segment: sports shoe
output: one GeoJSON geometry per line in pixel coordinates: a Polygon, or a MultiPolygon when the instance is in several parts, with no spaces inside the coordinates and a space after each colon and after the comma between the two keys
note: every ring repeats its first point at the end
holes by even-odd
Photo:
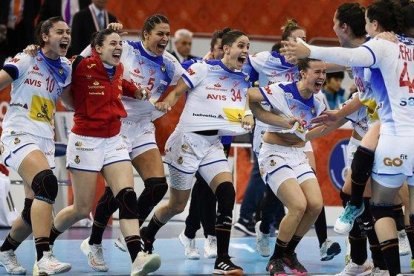
{"type": "Polygon", "coordinates": [[[243,269],[240,267],[236,265],[231,262],[230,257],[226,257],[228,258],[223,258],[221,259],[217,258],[215,262],[213,274],[226,275],[243,275],[243,269]]]}
{"type": "Polygon", "coordinates": [[[244,233],[249,236],[254,236],[256,235],[255,230],[255,225],[253,221],[251,220],[245,219],[241,217],[240,217],[236,223],[235,222],[234,228],[244,233]]]}
{"type": "Polygon", "coordinates": [[[259,254],[264,257],[266,257],[270,256],[270,247],[269,243],[270,233],[268,234],[262,233],[260,230],[260,225],[261,221],[258,221],[255,226],[256,238],[256,249],[259,254]]]}
{"type": "Polygon", "coordinates": [[[22,275],[26,274],[26,269],[24,268],[20,265],[14,252],[11,248],[10,250],[6,251],[0,252],[0,266],[3,266],[8,274],[18,275],[22,275]]]}
{"type": "Polygon", "coordinates": [[[407,255],[411,253],[410,247],[407,235],[405,231],[406,230],[400,230],[402,231],[398,231],[399,249],[399,253],[402,257],[403,256],[407,255]]]}
{"type": "Polygon", "coordinates": [[[339,234],[348,234],[351,230],[353,226],[355,219],[360,216],[363,212],[365,208],[363,202],[359,208],[353,205],[351,205],[348,201],[348,203],[343,211],[339,217],[336,221],[334,227],[334,231],[338,233],[339,234]]]}
{"type": "Polygon", "coordinates": [[[214,236],[208,235],[204,243],[204,257],[207,258],[216,258],[217,256],[217,238],[214,236]]]}
{"type": "Polygon", "coordinates": [[[371,273],[370,276],[389,276],[389,274],[388,270],[381,270],[380,268],[376,267],[374,268],[373,268],[371,273]]]}
{"type": "Polygon", "coordinates": [[[57,260],[53,255],[51,251],[45,251],[42,258],[34,263],[33,271],[33,275],[50,275],[67,272],[71,269],[71,265],[67,263],[62,263],[57,260]]]}
{"type": "Polygon", "coordinates": [[[372,272],[373,268],[373,266],[371,262],[367,261],[362,265],[358,265],[356,264],[351,260],[340,273],[339,273],[334,276],[361,276],[368,275],[372,272]]]}
{"type": "Polygon", "coordinates": [[[147,227],[142,227],[140,231],[142,246],[143,251],[149,254],[153,254],[152,253],[154,249],[153,244],[155,241],[155,239],[150,239],[146,233],[147,231],[147,227]]]}
{"type": "Polygon", "coordinates": [[[148,254],[144,252],[140,251],[131,266],[131,276],[143,276],[155,271],[158,270],[161,265],[161,260],[159,255],[154,253],[155,254],[148,254]]]}
{"type": "Polygon", "coordinates": [[[268,271],[269,272],[271,276],[285,276],[289,275],[285,272],[284,268],[284,264],[283,260],[279,258],[274,258],[276,259],[270,259],[266,267],[266,271],[268,271]]]}
{"type": "Polygon", "coordinates": [[[292,253],[294,254],[285,254],[282,259],[284,264],[289,267],[293,274],[300,276],[304,276],[307,275],[307,271],[303,265],[298,261],[296,253],[292,253]]]}
{"type": "Polygon", "coordinates": [[[103,249],[101,244],[95,244],[91,245],[87,242],[89,242],[89,237],[82,242],[80,247],[83,254],[87,256],[88,258],[88,264],[93,270],[101,272],[105,272],[108,271],[108,267],[105,262],[103,254],[103,249]]]}
{"type": "Polygon", "coordinates": [[[331,240],[327,239],[322,245],[320,249],[320,253],[321,261],[327,261],[331,260],[337,255],[341,252],[341,248],[339,244],[336,242],[332,242],[331,240]]]}
{"type": "Polygon", "coordinates": [[[116,247],[120,250],[124,252],[128,251],[127,250],[127,248],[125,240],[122,234],[120,234],[117,238],[114,243],[115,247],[116,247]]]}
{"type": "Polygon", "coordinates": [[[186,258],[192,260],[196,260],[200,259],[200,255],[198,250],[195,244],[195,239],[189,239],[189,238],[185,236],[184,231],[180,233],[179,238],[180,243],[184,246],[185,250],[185,254],[186,258]]]}

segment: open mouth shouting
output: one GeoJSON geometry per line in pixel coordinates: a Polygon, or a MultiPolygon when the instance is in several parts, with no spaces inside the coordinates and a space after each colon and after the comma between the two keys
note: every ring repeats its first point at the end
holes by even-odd
{"type": "Polygon", "coordinates": [[[122,52],[121,50],[114,50],[112,56],[115,64],[118,64],[120,61],[121,56],[122,52]]]}
{"type": "Polygon", "coordinates": [[[321,80],[317,80],[314,85],[315,91],[316,92],[320,91],[322,88],[325,80],[323,79],[321,80]]]}
{"type": "Polygon", "coordinates": [[[69,41],[63,41],[59,43],[59,48],[64,51],[67,51],[69,46],[69,41]]]}

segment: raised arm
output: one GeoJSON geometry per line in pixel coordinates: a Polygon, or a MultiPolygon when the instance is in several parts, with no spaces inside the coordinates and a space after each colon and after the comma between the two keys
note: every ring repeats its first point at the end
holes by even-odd
{"type": "Polygon", "coordinates": [[[183,78],[180,78],[175,87],[166,97],[162,102],[158,102],[154,104],[155,106],[159,111],[166,112],[170,110],[176,104],[178,100],[186,91],[190,89],[190,87],[184,82],[183,78]]]}

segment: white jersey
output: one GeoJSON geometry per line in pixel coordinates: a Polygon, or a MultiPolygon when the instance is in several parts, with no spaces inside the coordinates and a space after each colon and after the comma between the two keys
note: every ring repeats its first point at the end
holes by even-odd
{"type": "Polygon", "coordinates": [[[414,136],[413,112],[414,102],[413,96],[414,90],[413,78],[414,76],[414,39],[398,36],[398,43],[396,43],[376,38],[372,39],[361,46],[357,48],[350,49],[338,48],[322,48],[313,46],[309,46],[311,53],[310,57],[321,59],[335,63],[348,66],[361,66],[370,67],[371,71],[370,83],[377,101],[378,107],[377,111],[381,121],[381,128],[380,133],[384,134],[402,136],[414,136]]]}
{"type": "MultiPolygon", "coordinates": [[[[311,120],[322,113],[326,109],[326,105],[319,99],[313,95],[308,99],[304,99],[300,94],[297,88],[297,82],[293,82],[291,83],[277,83],[267,86],[259,88],[262,94],[271,107],[271,112],[278,114],[280,113],[289,117],[293,117],[300,118],[304,124],[303,126],[306,131],[311,125],[311,120]]],[[[284,129],[278,126],[268,125],[267,132],[279,132],[284,129]]]]}
{"type": "Polygon", "coordinates": [[[139,88],[148,88],[151,92],[151,97],[149,101],[141,101],[129,97],[123,96],[122,101],[128,114],[126,119],[131,121],[148,120],[153,120],[165,114],[156,110],[153,104],[161,97],[170,85],[175,85],[185,71],[176,59],[169,53],[165,51],[162,56],[156,56],[146,51],[141,42],[127,41],[123,43],[123,52],[121,57],[121,61],[124,66],[124,80],[131,81],[139,88]]]}
{"type": "Polygon", "coordinates": [[[378,113],[381,120],[381,133],[391,135],[414,136],[414,125],[413,121],[414,107],[414,40],[402,37],[399,37],[399,41],[398,45],[387,41],[381,41],[375,38],[363,45],[372,51],[374,58],[374,63],[371,67],[371,85],[378,101],[378,113]]]}
{"type": "MultiPolygon", "coordinates": [[[[346,119],[350,121],[352,123],[353,129],[357,132],[359,136],[363,137],[367,133],[369,126],[369,121],[367,106],[363,105],[363,106],[351,114],[347,116],[346,115],[346,119]]],[[[353,94],[351,99],[347,100],[346,102],[342,104],[342,107],[348,104],[352,99],[356,97],[361,97],[358,95],[362,92],[358,92],[353,94]]]]}
{"type": "Polygon", "coordinates": [[[264,86],[269,85],[273,83],[280,82],[292,82],[298,80],[298,71],[297,67],[292,64],[288,63],[285,58],[275,51],[270,52],[265,50],[264,52],[260,52],[253,55],[249,56],[249,63],[258,74],[258,78],[259,86],[264,86]]]}
{"type": "Polygon", "coordinates": [[[250,88],[249,76],[242,72],[234,72],[230,70],[219,60],[212,60],[210,61],[194,63],[188,68],[187,73],[183,78],[186,83],[190,88],[184,109],[182,113],[178,124],[177,129],[183,132],[189,132],[209,130],[219,130],[219,135],[239,135],[247,132],[241,126],[241,120],[244,116],[247,94],[247,88],[250,88]]]}
{"type": "Polygon", "coordinates": [[[71,63],[67,58],[61,57],[56,60],[52,60],[43,55],[40,50],[34,58],[22,52],[5,63],[4,68],[7,72],[16,72],[12,85],[10,104],[3,122],[3,133],[29,133],[36,136],[40,136],[45,138],[54,139],[54,116],[56,109],[56,103],[64,88],[71,83],[71,63]]]}

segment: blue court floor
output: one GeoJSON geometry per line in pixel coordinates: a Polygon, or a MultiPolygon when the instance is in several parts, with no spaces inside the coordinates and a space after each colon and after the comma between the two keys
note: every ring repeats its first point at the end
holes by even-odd
{"type": "MultiPolygon", "coordinates": [[[[106,273],[98,273],[91,270],[88,265],[86,257],[82,254],[79,247],[82,241],[89,233],[91,229],[71,229],[55,242],[54,251],[59,260],[72,263],[72,270],[62,275],[129,275],[131,261],[128,254],[120,251],[113,245],[114,239],[119,234],[119,229],[114,227],[106,231],[103,243],[105,259],[111,269],[106,273]]],[[[211,275],[214,264],[214,259],[205,259],[202,255],[200,260],[187,260],[184,255],[184,251],[176,236],[181,230],[171,229],[165,229],[160,233],[162,237],[155,242],[155,251],[161,256],[162,262],[161,268],[153,275],[211,275]]],[[[297,251],[299,258],[312,275],[333,275],[341,271],[344,267],[345,241],[344,236],[334,236],[330,234],[330,239],[339,242],[343,251],[331,261],[323,262],[319,261],[319,251],[317,239],[311,230],[311,234],[307,235],[300,244],[297,251]]],[[[233,258],[234,263],[243,267],[245,275],[267,275],[265,269],[268,259],[262,257],[255,252],[255,237],[241,237],[240,233],[234,233],[230,246],[230,254],[233,258]]],[[[17,249],[16,254],[21,263],[31,275],[35,252],[33,241],[28,239],[17,249]]],[[[401,261],[403,271],[409,271],[410,256],[402,256],[401,261]]],[[[197,238],[197,246],[202,254],[204,238],[197,238]]],[[[0,239],[3,240],[7,234],[8,230],[0,230],[0,239]]],[[[0,275],[7,275],[4,268],[0,267],[0,275]]],[[[183,224],[177,228],[182,230],[183,224]]],[[[271,239],[273,246],[275,239],[271,239]]]]}

